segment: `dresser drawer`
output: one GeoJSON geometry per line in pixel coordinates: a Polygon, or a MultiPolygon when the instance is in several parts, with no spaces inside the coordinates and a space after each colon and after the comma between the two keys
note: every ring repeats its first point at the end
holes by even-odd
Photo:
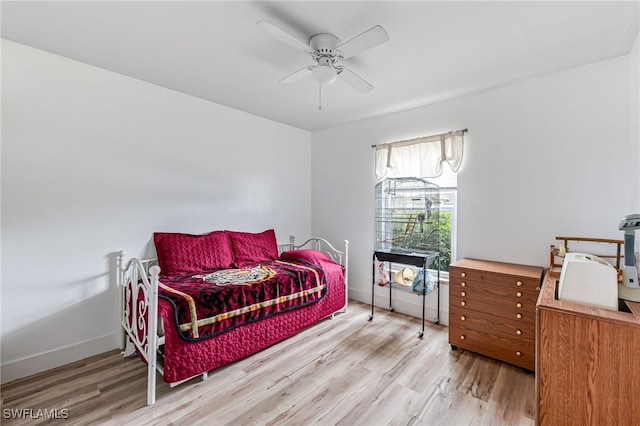
{"type": "Polygon", "coordinates": [[[488,300],[462,296],[460,293],[450,293],[449,298],[450,308],[457,307],[472,311],[485,312],[489,312],[500,318],[496,321],[511,320],[521,320],[526,323],[535,324],[535,302],[528,300],[500,300],[499,303],[494,299],[488,300]]]}
{"type": "Polygon", "coordinates": [[[488,284],[478,285],[471,283],[465,287],[455,286],[450,286],[450,303],[459,306],[469,305],[475,302],[479,302],[485,305],[496,306],[515,311],[523,309],[530,312],[534,312],[539,292],[535,290],[529,291],[512,289],[499,286],[493,286],[488,284]]]}
{"type": "MultiPolygon", "coordinates": [[[[485,286],[489,285],[506,289],[520,290],[525,291],[539,291],[541,285],[539,280],[531,278],[520,278],[507,275],[481,273],[478,271],[468,271],[468,277],[454,276],[450,275],[450,283],[456,286],[467,286],[473,283],[477,286],[485,286]]],[[[460,275],[467,271],[463,269],[458,271],[460,271],[460,275]]]]}
{"type": "Polygon", "coordinates": [[[486,333],[502,337],[502,338],[516,342],[526,342],[533,345],[535,338],[535,322],[515,319],[509,319],[497,318],[492,313],[469,310],[451,306],[449,314],[449,325],[455,327],[462,327],[486,332],[486,333]]]}
{"type": "Polygon", "coordinates": [[[487,332],[449,325],[449,343],[463,349],[465,349],[524,368],[533,371],[535,367],[535,344],[528,342],[515,342],[487,332]]]}

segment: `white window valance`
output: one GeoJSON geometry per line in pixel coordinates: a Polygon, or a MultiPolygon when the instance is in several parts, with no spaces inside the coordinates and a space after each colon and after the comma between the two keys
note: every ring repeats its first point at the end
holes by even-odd
{"type": "Polygon", "coordinates": [[[441,176],[444,162],[448,163],[453,172],[457,172],[462,162],[465,129],[442,134],[408,140],[374,145],[376,149],[375,156],[375,174],[378,179],[386,178],[409,177],[431,178],[441,176]]]}

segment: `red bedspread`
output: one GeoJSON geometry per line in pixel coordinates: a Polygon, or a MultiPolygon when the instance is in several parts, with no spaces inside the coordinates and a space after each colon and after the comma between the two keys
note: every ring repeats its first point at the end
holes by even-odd
{"type": "Polygon", "coordinates": [[[164,356],[164,369],[163,380],[169,383],[177,382],[216,368],[255,353],[280,341],[289,337],[344,307],[346,299],[345,276],[342,266],[314,252],[304,251],[302,252],[290,252],[282,256],[284,260],[304,260],[320,266],[325,273],[328,289],[325,297],[300,309],[293,309],[268,317],[263,320],[251,322],[241,327],[237,327],[208,339],[201,339],[197,341],[188,341],[180,337],[175,324],[175,309],[169,301],[163,298],[159,300],[159,314],[163,319],[165,335],[164,356]]]}
{"type": "Polygon", "coordinates": [[[174,320],[181,337],[188,341],[195,341],[212,337],[245,324],[270,317],[274,315],[314,303],[323,298],[328,290],[324,269],[303,260],[285,258],[245,266],[241,269],[220,270],[203,274],[162,277],[159,286],[159,297],[166,299],[174,306],[174,320]]]}

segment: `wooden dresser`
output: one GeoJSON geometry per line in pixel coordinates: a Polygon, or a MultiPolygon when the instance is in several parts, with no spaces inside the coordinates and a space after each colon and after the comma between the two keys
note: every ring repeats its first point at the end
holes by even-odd
{"type": "Polygon", "coordinates": [[[539,292],[544,271],[542,267],[513,264],[464,258],[451,265],[449,271],[450,286],[449,295],[449,342],[453,349],[462,348],[533,371],[535,367],[535,307],[539,292]]]}
{"type": "Polygon", "coordinates": [[[551,426],[569,424],[592,425],[640,425],[640,302],[621,302],[622,311],[614,311],[572,302],[555,299],[557,280],[547,274],[537,305],[536,390],[537,407],[536,412],[536,424],[551,426]]]}

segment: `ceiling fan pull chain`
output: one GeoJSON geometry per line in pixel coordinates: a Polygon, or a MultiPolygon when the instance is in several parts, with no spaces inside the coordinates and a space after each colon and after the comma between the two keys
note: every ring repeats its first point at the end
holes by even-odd
{"type": "Polygon", "coordinates": [[[318,109],[321,110],[322,108],[321,104],[322,102],[322,85],[320,84],[318,85],[319,89],[319,100],[318,109]]]}

